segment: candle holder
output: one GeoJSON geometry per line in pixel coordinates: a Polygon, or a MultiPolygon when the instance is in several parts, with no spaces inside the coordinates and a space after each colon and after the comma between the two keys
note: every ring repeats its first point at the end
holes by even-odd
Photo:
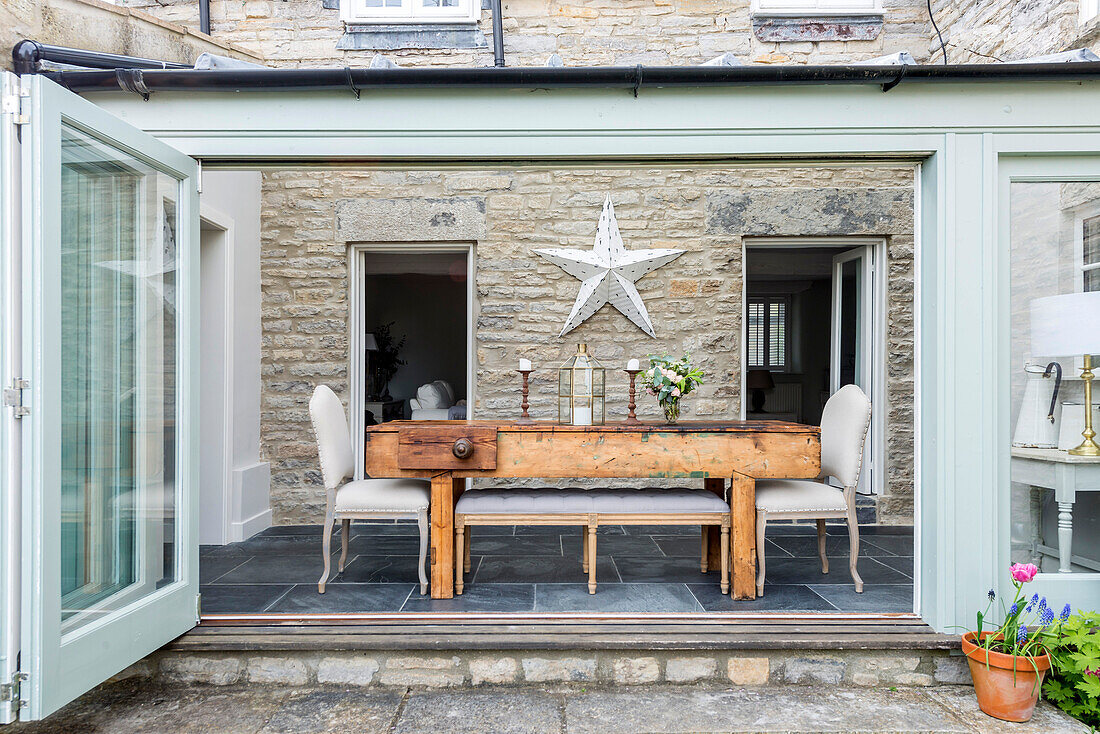
{"type": "Polygon", "coordinates": [[[643,370],[635,370],[627,369],[623,371],[626,372],[629,378],[629,389],[628,416],[623,422],[629,424],[636,424],[640,423],[635,414],[636,407],[635,398],[635,379],[637,374],[643,370]]]}
{"type": "Polygon", "coordinates": [[[530,417],[528,412],[529,406],[529,374],[534,370],[517,370],[522,376],[522,400],[521,404],[522,414],[517,422],[522,423],[532,423],[533,421],[530,417]]]}

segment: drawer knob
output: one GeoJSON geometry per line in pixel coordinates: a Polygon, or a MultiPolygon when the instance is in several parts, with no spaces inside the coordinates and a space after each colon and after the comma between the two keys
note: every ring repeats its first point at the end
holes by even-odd
{"type": "Polygon", "coordinates": [[[452,452],[455,457],[459,459],[468,459],[473,455],[475,448],[474,443],[469,439],[464,437],[456,440],[452,447],[452,452]]]}

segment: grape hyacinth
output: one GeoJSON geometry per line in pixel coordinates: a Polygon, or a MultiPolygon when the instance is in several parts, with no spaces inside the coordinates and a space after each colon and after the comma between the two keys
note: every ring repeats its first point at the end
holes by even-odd
{"type": "Polygon", "coordinates": [[[1048,626],[1054,622],[1055,616],[1054,611],[1046,607],[1041,613],[1040,618],[1040,623],[1044,626],[1048,626]]]}
{"type": "Polygon", "coordinates": [[[1020,625],[1017,636],[1017,644],[1022,643],[1026,640],[1028,633],[1028,629],[1026,625],[1020,625]]]}
{"type": "Polygon", "coordinates": [[[991,602],[995,600],[996,599],[996,595],[995,590],[991,588],[987,593],[988,598],[991,602]]]}
{"type": "Polygon", "coordinates": [[[1009,615],[1011,616],[1016,614],[1019,608],[1018,604],[1014,602],[1009,609],[1009,615]]]}
{"type": "Polygon", "coordinates": [[[1071,614],[1071,606],[1068,602],[1063,608],[1059,616],[1060,620],[1064,622],[1068,619],[1071,614]]]}

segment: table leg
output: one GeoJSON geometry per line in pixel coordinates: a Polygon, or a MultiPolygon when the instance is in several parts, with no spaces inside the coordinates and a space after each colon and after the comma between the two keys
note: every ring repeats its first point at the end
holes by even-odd
{"type": "MultiPolygon", "coordinates": [[[[721,567],[721,548],[720,533],[714,532],[710,532],[706,534],[707,542],[707,567],[710,569],[717,569],[721,567]]],[[[721,478],[706,478],[704,481],[704,488],[722,498],[725,499],[725,480],[721,478]]]]}
{"type": "Polygon", "coordinates": [[[751,477],[740,474],[733,474],[730,487],[731,527],[730,550],[732,575],[733,579],[731,595],[735,599],[755,599],[755,572],[753,561],[756,548],[755,529],[755,480],[751,477]]]}
{"type": "Polygon", "coordinates": [[[463,480],[454,479],[450,471],[433,476],[431,480],[431,503],[430,507],[431,523],[431,597],[437,599],[453,598],[455,576],[454,563],[455,538],[454,533],[454,504],[456,499],[455,485],[463,480]]]}
{"type": "Polygon", "coordinates": [[[1072,523],[1073,502],[1058,502],[1059,511],[1058,516],[1059,559],[1059,573],[1071,573],[1072,541],[1073,532],[1072,523]]]}

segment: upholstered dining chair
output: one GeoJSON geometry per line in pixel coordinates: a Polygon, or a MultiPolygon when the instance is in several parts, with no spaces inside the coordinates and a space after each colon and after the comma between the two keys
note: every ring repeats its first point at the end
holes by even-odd
{"type": "Polygon", "coordinates": [[[331,538],[336,520],[341,520],[341,553],[337,572],[343,572],[348,552],[351,520],[356,519],[416,519],[420,528],[419,565],[420,594],[426,594],[428,585],[425,569],[428,540],[428,512],[430,497],[430,481],[415,479],[367,479],[344,482],[354,474],[354,457],[349,427],[343,407],[335,393],[327,385],[318,385],[309,403],[310,416],[318,444],[319,458],[326,491],[326,510],[322,541],[324,570],[318,584],[318,591],[323,595],[330,574],[331,556],[331,538]]]}
{"type": "Polygon", "coordinates": [[[765,530],[768,519],[815,519],[817,523],[818,549],[824,575],[828,573],[825,530],[825,519],[846,519],[848,528],[850,551],[849,565],[856,592],[862,593],[863,582],[857,571],[859,532],[855,507],[855,495],[862,467],[863,449],[871,418],[871,402],[857,385],[846,385],[827,400],[821,419],[821,472],[817,480],[761,480],[756,483],[756,520],[758,568],[757,595],[763,596],[765,579],[765,530]],[[829,477],[838,480],[840,488],[828,483],[829,477]]]}

